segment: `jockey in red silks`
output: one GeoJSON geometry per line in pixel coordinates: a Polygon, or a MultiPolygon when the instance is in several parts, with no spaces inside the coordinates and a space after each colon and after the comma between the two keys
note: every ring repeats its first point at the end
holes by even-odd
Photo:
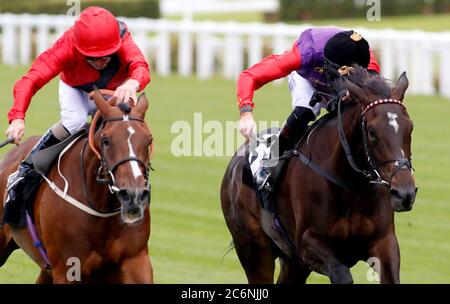
{"type": "MultiPolygon", "coordinates": [[[[93,114],[96,109],[94,102],[88,98],[88,92],[92,91],[94,86],[103,89],[115,90],[115,95],[119,102],[130,102],[135,103],[137,91],[142,91],[150,81],[149,67],[142,53],[133,40],[124,23],[118,20],[107,10],[99,7],[92,6],[83,11],[73,25],[54,44],[51,48],[41,54],[33,63],[27,74],[17,81],[14,87],[14,103],[8,114],[9,127],[6,132],[7,136],[13,138],[17,145],[24,133],[25,127],[24,121],[26,112],[34,94],[56,76],[60,74],[59,91],[59,101],[61,109],[61,120],[47,131],[33,148],[27,158],[21,162],[17,172],[13,173],[8,180],[8,197],[6,201],[6,206],[12,206],[15,199],[25,181],[26,174],[32,169],[31,155],[60,142],[83,127],[88,116],[93,114]]],[[[4,222],[19,226],[27,225],[15,221],[14,212],[10,212],[12,208],[6,207],[4,222]]]]}
{"type": "MultiPolygon", "coordinates": [[[[239,130],[248,139],[256,134],[256,124],[252,114],[254,106],[253,99],[254,91],[273,80],[288,76],[288,84],[292,97],[292,105],[294,109],[282,127],[276,139],[262,152],[266,160],[273,153],[276,146],[279,155],[281,155],[303,135],[307,128],[309,122],[315,120],[320,112],[321,107],[320,103],[313,107],[308,104],[316,91],[323,91],[332,81],[340,76],[347,66],[357,64],[366,68],[372,74],[379,74],[379,66],[366,40],[359,34],[351,30],[347,31],[338,28],[325,27],[306,29],[300,36],[291,49],[280,55],[271,55],[241,73],[238,80],[237,88],[238,106],[240,110],[240,119],[239,130]]],[[[272,190],[270,179],[270,170],[259,161],[256,166],[252,165],[252,171],[259,189],[272,190]]]]}

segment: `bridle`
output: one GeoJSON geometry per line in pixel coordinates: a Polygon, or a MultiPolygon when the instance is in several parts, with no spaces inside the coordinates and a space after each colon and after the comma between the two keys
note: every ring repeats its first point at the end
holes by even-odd
{"type": "MultiPolygon", "coordinates": [[[[111,193],[116,193],[120,191],[120,188],[116,185],[115,181],[114,172],[119,166],[124,164],[128,162],[135,161],[141,165],[144,169],[143,174],[145,181],[145,187],[148,188],[148,183],[149,171],[151,168],[150,162],[146,163],[146,162],[136,157],[132,156],[126,157],[110,165],[107,160],[103,153],[104,143],[100,140],[100,145],[101,147],[99,155],[100,162],[100,166],[97,172],[97,181],[101,183],[107,184],[111,193]]],[[[146,123],[143,119],[135,116],[124,115],[124,116],[111,117],[102,121],[101,125],[98,130],[102,130],[107,122],[122,122],[137,121],[142,123],[146,123]]],[[[91,146],[91,149],[96,150],[95,146],[91,146]]]]}
{"type": "MultiPolygon", "coordinates": [[[[89,199],[87,183],[85,176],[84,160],[85,150],[88,145],[100,161],[100,166],[97,170],[97,175],[96,179],[99,183],[108,185],[108,188],[111,194],[119,193],[120,189],[115,182],[114,171],[121,165],[130,161],[137,161],[144,169],[143,175],[145,180],[145,187],[150,189],[149,178],[149,170],[153,170],[151,166],[150,161],[147,163],[136,157],[126,157],[116,162],[111,166],[109,165],[105,155],[104,157],[102,143],[100,153],[95,147],[94,142],[95,128],[100,115],[98,111],[93,118],[89,132],[89,136],[82,149],[80,155],[80,165],[83,183],[82,184],[84,195],[87,203],[91,209],[100,214],[105,214],[109,212],[105,211],[101,211],[96,209],[94,204],[89,199]]],[[[138,117],[130,116],[124,116],[122,117],[112,117],[103,121],[99,129],[99,132],[103,128],[105,123],[110,122],[138,121],[144,123],[144,120],[138,117]]],[[[152,144],[149,158],[151,159],[153,148],[153,144],[152,144]]],[[[111,211],[114,213],[120,211],[121,207],[111,211]]]]}
{"type": "MultiPolygon", "coordinates": [[[[94,139],[97,131],[101,131],[104,127],[106,123],[135,121],[146,124],[143,118],[127,115],[112,117],[103,120],[97,129],[97,125],[101,115],[99,111],[97,111],[92,120],[89,131],[88,138],[81,151],[80,160],[82,175],[85,176],[84,161],[83,157],[87,144],[100,161],[100,166],[97,170],[97,175],[96,179],[99,183],[108,185],[108,188],[111,194],[119,193],[121,189],[116,184],[116,179],[114,175],[115,170],[121,165],[131,161],[135,161],[143,167],[143,174],[145,181],[145,187],[150,189],[149,178],[149,171],[154,169],[151,166],[150,160],[153,154],[153,141],[150,146],[149,157],[149,161],[146,162],[136,157],[126,157],[118,161],[111,165],[108,162],[103,152],[103,144],[100,139],[100,153],[96,148],[94,139]]],[[[91,208],[95,210],[94,205],[89,199],[87,186],[85,177],[83,180],[83,185],[84,196],[91,208]]],[[[101,89],[98,91],[103,95],[113,96],[114,91],[101,89]]],[[[98,211],[99,213],[103,213],[102,211],[98,211]]],[[[113,211],[120,210],[120,208],[113,211]]],[[[92,96],[93,92],[89,95],[92,96]]]]}
{"type": "Polygon", "coordinates": [[[367,136],[367,129],[365,119],[365,114],[376,106],[384,104],[396,104],[406,109],[403,103],[396,99],[383,99],[377,100],[364,107],[361,113],[361,125],[363,140],[363,144],[366,160],[369,167],[368,169],[360,169],[354,161],[342,126],[342,114],[341,110],[342,96],[340,96],[338,100],[337,114],[338,116],[338,131],[341,144],[345,152],[348,161],[353,170],[363,175],[371,184],[381,184],[390,187],[392,179],[400,170],[413,170],[411,160],[403,157],[390,159],[385,161],[380,162],[376,161],[372,155],[367,136]],[[383,179],[379,173],[379,169],[384,166],[393,163],[394,163],[394,169],[387,180],[383,179]]]}

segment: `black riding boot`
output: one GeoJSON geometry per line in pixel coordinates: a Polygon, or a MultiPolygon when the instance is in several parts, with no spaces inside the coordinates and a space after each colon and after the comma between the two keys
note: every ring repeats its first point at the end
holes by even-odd
{"type": "MultiPolygon", "coordinates": [[[[278,136],[278,140],[276,140],[271,144],[270,149],[271,150],[270,157],[278,157],[283,155],[285,151],[293,147],[296,143],[304,134],[307,129],[309,122],[315,120],[315,115],[311,109],[304,107],[297,106],[290,115],[281,129],[278,136]]],[[[264,188],[269,191],[273,190],[270,180],[270,168],[263,163],[256,174],[256,181],[259,189],[264,188]]]]}
{"type": "Polygon", "coordinates": [[[23,216],[26,207],[22,197],[23,185],[27,184],[27,175],[34,168],[31,156],[37,152],[52,146],[60,142],[54,135],[50,128],[41,138],[32,149],[28,156],[20,163],[18,170],[8,177],[7,188],[8,194],[5,205],[3,222],[14,225],[18,227],[22,227],[27,226],[23,216]]]}

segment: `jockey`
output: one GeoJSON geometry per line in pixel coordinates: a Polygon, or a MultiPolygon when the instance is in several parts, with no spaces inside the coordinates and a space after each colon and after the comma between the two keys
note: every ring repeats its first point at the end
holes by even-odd
{"type": "MultiPolygon", "coordinates": [[[[263,160],[275,155],[275,149],[279,149],[277,155],[281,155],[299,139],[305,132],[309,122],[315,120],[320,112],[321,104],[312,107],[309,103],[315,92],[326,92],[327,88],[331,81],[341,76],[348,65],[357,64],[366,68],[372,74],[379,74],[379,66],[366,40],[359,34],[351,30],[347,31],[337,28],[324,27],[307,29],[300,36],[291,49],[280,55],[271,55],[241,73],[238,80],[237,89],[238,105],[240,112],[239,131],[248,139],[256,134],[256,124],[252,114],[254,106],[253,99],[254,91],[273,80],[288,76],[288,84],[292,97],[293,112],[289,116],[276,137],[263,153],[263,160]]],[[[259,189],[265,188],[271,191],[271,183],[267,182],[270,176],[270,169],[261,162],[252,168],[259,189]]]]}
{"type": "Polygon", "coordinates": [[[94,86],[103,89],[115,90],[115,95],[119,102],[127,102],[131,99],[135,104],[137,91],[142,91],[150,81],[149,67],[142,53],[133,40],[125,24],[117,19],[107,10],[99,7],[92,6],[83,11],[73,25],[54,44],[51,48],[41,54],[33,63],[27,74],[17,81],[14,87],[14,103],[8,114],[9,126],[5,134],[13,139],[17,145],[25,131],[25,115],[34,94],[56,76],[60,75],[59,87],[60,121],[49,129],[32,149],[27,158],[21,162],[18,170],[8,178],[8,197],[5,203],[5,211],[4,222],[19,226],[26,226],[23,222],[19,224],[17,216],[12,210],[18,207],[10,208],[21,192],[22,187],[26,182],[26,175],[33,167],[31,160],[31,155],[43,149],[58,143],[75,133],[85,125],[87,117],[95,112],[96,108],[94,102],[88,98],[88,92],[92,91],[94,86]]]}

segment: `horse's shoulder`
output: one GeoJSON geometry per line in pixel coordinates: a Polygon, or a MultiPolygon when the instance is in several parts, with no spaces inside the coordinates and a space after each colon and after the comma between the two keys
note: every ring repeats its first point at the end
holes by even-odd
{"type": "Polygon", "coordinates": [[[29,152],[38,140],[39,140],[40,136],[34,136],[29,138],[28,138],[20,143],[19,145],[15,146],[8,151],[5,155],[3,159],[3,162],[8,161],[12,159],[21,159],[25,157],[29,152]]]}

